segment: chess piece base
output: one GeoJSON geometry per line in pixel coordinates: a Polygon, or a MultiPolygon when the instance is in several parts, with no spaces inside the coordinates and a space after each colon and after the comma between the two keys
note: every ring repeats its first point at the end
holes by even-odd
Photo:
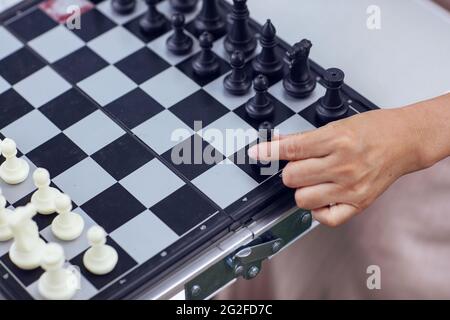
{"type": "Polygon", "coordinates": [[[70,241],[78,238],[81,234],[84,228],[84,222],[81,216],[75,213],[71,212],[67,218],[71,220],[69,225],[61,223],[61,216],[59,215],[55,217],[51,225],[51,229],[54,235],[59,239],[65,241],[70,241]]]}
{"type": "Polygon", "coordinates": [[[44,249],[45,243],[41,238],[39,238],[33,249],[29,251],[25,252],[18,250],[15,243],[13,243],[10,249],[9,254],[10,259],[15,265],[21,269],[26,270],[32,270],[38,268],[40,265],[44,249]]]}
{"type": "Polygon", "coordinates": [[[40,295],[44,298],[48,300],[71,300],[79,288],[77,284],[79,280],[76,274],[75,274],[69,270],[64,270],[64,272],[67,272],[67,279],[57,286],[51,285],[49,280],[47,279],[48,275],[47,272],[42,275],[38,282],[38,290],[40,295]]]}
{"type": "Polygon", "coordinates": [[[289,78],[285,78],[283,82],[283,85],[287,93],[291,96],[297,98],[305,98],[312,94],[312,93],[316,87],[316,81],[312,78],[304,82],[294,82],[290,79],[289,78]]]}
{"type": "Polygon", "coordinates": [[[6,162],[3,163],[0,167],[0,178],[9,184],[18,184],[24,181],[25,181],[28,176],[29,172],[29,166],[27,162],[25,160],[21,159],[17,159],[19,167],[13,171],[8,169],[6,166],[6,162]]]}
{"type": "Polygon", "coordinates": [[[54,200],[60,193],[58,189],[52,187],[48,187],[50,188],[49,192],[52,194],[47,199],[43,200],[39,198],[39,194],[37,192],[39,191],[37,191],[32,195],[31,202],[35,207],[37,212],[44,215],[48,215],[56,212],[56,210],[54,200]]]}
{"type": "Polygon", "coordinates": [[[83,257],[83,263],[86,268],[92,273],[98,275],[103,275],[108,273],[112,271],[115,267],[117,263],[118,259],[118,255],[115,249],[105,244],[106,247],[101,250],[105,250],[105,256],[100,260],[93,255],[92,248],[88,249],[85,253],[83,257]]]}
{"type": "Polygon", "coordinates": [[[125,5],[120,3],[120,1],[114,0],[111,3],[111,5],[114,11],[118,13],[118,14],[125,15],[130,13],[133,12],[136,6],[136,1],[131,1],[125,5]]]}

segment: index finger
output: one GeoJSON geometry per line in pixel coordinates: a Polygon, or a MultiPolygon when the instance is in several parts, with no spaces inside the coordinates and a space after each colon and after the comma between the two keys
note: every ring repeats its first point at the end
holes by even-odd
{"type": "Polygon", "coordinates": [[[322,128],[316,130],[294,135],[285,136],[280,139],[271,142],[267,142],[256,145],[249,149],[248,153],[249,157],[257,160],[268,161],[285,160],[289,161],[302,160],[310,158],[315,158],[324,157],[330,154],[332,150],[327,141],[330,138],[328,130],[322,128]]]}

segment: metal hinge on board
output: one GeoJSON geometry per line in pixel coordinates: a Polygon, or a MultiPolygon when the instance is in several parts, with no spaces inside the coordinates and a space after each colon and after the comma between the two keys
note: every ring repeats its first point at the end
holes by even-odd
{"type": "Polygon", "coordinates": [[[312,218],[310,211],[298,210],[297,212],[288,217],[272,228],[256,238],[246,245],[238,249],[233,253],[221,261],[215,264],[195,278],[188,282],[185,286],[186,299],[191,300],[205,299],[209,297],[222,287],[239,277],[249,280],[254,278],[260,273],[262,266],[262,262],[278,252],[286,245],[293,241],[311,226],[312,218]]]}

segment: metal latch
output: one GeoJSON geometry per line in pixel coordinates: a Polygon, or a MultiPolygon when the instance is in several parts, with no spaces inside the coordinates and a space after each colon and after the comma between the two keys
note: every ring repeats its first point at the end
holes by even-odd
{"type": "Polygon", "coordinates": [[[227,258],[226,262],[233,270],[236,277],[241,276],[246,279],[253,279],[260,273],[262,261],[268,258],[279,251],[283,245],[283,241],[280,237],[276,239],[262,243],[245,247],[239,250],[233,255],[227,258]]]}

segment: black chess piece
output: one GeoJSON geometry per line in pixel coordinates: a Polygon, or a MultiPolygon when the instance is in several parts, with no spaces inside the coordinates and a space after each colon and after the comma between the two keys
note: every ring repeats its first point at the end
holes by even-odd
{"type": "Polygon", "coordinates": [[[256,38],[251,34],[248,23],[249,17],[249,11],[246,2],[248,0],[233,0],[233,7],[232,12],[229,18],[232,22],[229,28],[228,34],[224,42],[225,50],[231,55],[234,51],[238,50],[243,52],[248,57],[255,51],[257,44],[256,38]]]}
{"type": "Polygon", "coordinates": [[[216,39],[223,35],[226,31],[226,24],[222,16],[219,11],[217,0],[204,0],[202,6],[200,13],[197,16],[194,21],[195,33],[199,35],[203,34],[205,31],[210,33],[216,39]]]}
{"type": "MultiPolygon", "coordinates": [[[[273,125],[270,121],[263,121],[259,126],[258,131],[258,135],[257,144],[258,144],[266,142],[270,142],[272,141],[273,131],[274,130],[273,125]]],[[[268,161],[266,161],[256,160],[253,164],[252,168],[260,174],[265,173],[265,174],[269,174],[270,173],[266,172],[261,171],[262,167],[268,169],[272,167],[272,162],[268,161]]],[[[269,175],[276,173],[274,172],[269,175]]]]}
{"type": "Polygon", "coordinates": [[[172,6],[173,10],[177,12],[188,13],[192,12],[196,8],[198,1],[199,0],[170,0],[171,8],[172,6]]]}
{"type": "Polygon", "coordinates": [[[341,89],[344,83],[345,74],[342,70],[335,68],[330,69],[326,70],[323,78],[326,89],[326,93],[323,97],[319,99],[316,109],[316,113],[319,118],[322,122],[327,123],[341,119],[345,118],[348,113],[349,109],[348,105],[344,101],[341,94],[341,89]]]}
{"type": "Polygon", "coordinates": [[[244,95],[250,90],[251,86],[251,79],[247,74],[245,70],[245,59],[244,54],[240,51],[236,51],[231,55],[230,64],[232,68],[232,72],[224,78],[224,88],[230,93],[234,95],[244,95]]]}
{"type": "Polygon", "coordinates": [[[192,50],[193,42],[192,38],[184,32],[185,18],[183,14],[179,13],[175,13],[172,17],[172,26],[175,32],[167,39],[166,43],[168,50],[176,55],[183,55],[188,53],[192,50]]]}
{"type": "Polygon", "coordinates": [[[284,66],[282,60],[277,56],[276,49],[277,45],[276,36],[276,29],[269,18],[262,28],[260,42],[262,49],[260,53],[253,61],[252,65],[254,70],[256,74],[262,74],[266,75],[270,80],[278,76],[282,75],[284,66]]]}
{"type": "Polygon", "coordinates": [[[268,95],[268,91],[269,83],[267,77],[263,75],[258,75],[254,81],[254,89],[256,93],[255,96],[248,101],[245,107],[248,117],[258,120],[268,119],[273,115],[274,111],[274,105],[271,99],[268,95]]]}
{"type": "Polygon", "coordinates": [[[136,6],[136,0],[112,0],[111,3],[113,10],[118,13],[123,15],[131,13],[135,8],[136,6]]]}
{"type": "Polygon", "coordinates": [[[297,98],[304,98],[310,95],[314,90],[316,86],[316,80],[311,73],[309,62],[309,55],[312,44],[309,40],[303,39],[303,40],[295,44],[291,50],[287,52],[287,58],[289,62],[289,66],[290,70],[288,76],[287,74],[283,82],[284,87],[288,94],[297,98]]]}
{"type": "Polygon", "coordinates": [[[197,58],[193,60],[192,66],[195,74],[201,77],[207,77],[212,76],[218,73],[220,69],[220,65],[218,60],[212,50],[213,44],[213,36],[208,32],[204,32],[199,39],[199,44],[202,49],[200,53],[197,58]]]}
{"type": "Polygon", "coordinates": [[[159,2],[159,0],[145,0],[148,6],[148,10],[140,20],[139,23],[142,32],[149,34],[156,33],[161,31],[167,28],[167,20],[163,14],[159,12],[156,6],[159,2]]]}

